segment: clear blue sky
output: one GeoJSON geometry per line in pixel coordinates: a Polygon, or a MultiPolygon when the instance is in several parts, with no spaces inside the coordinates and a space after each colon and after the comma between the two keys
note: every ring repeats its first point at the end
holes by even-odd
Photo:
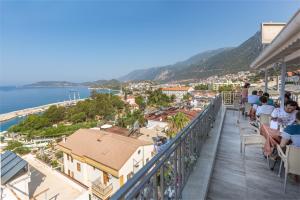
{"type": "Polygon", "coordinates": [[[300,6],[300,1],[190,1],[62,1],[9,1],[1,0],[0,5],[0,45],[1,51],[0,84],[20,84],[46,80],[63,80],[76,82],[115,78],[125,74],[135,69],[146,68],[170,64],[186,59],[191,56],[203,51],[222,47],[237,46],[259,30],[259,24],[264,21],[287,22],[300,6]]]}

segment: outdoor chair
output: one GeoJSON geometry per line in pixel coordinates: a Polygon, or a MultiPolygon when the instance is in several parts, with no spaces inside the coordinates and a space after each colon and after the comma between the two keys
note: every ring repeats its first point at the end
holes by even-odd
{"type": "Polygon", "coordinates": [[[240,103],[240,99],[235,99],[233,102],[233,109],[237,111],[238,113],[237,124],[239,124],[240,120],[240,113],[242,108],[240,103]]]}
{"type": "Polygon", "coordinates": [[[244,154],[242,155],[245,155],[245,150],[246,146],[251,145],[263,145],[265,142],[265,138],[261,135],[259,133],[259,129],[249,124],[244,124],[243,126],[241,123],[239,127],[240,131],[240,152],[244,154]]]}
{"type": "Polygon", "coordinates": [[[271,115],[265,114],[261,114],[258,119],[257,121],[261,124],[263,124],[270,125],[271,117],[271,115]]]}
{"type": "Polygon", "coordinates": [[[244,116],[247,117],[245,116],[249,115],[250,111],[252,107],[252,105],[251,104],[246,102],[244,105],[244,116]]]}
{"type": "Polygon", "coordinates": [[[300,175],[300,149],[299,147],[295,147],[291,145],[287,145],[286,147],[286,151],[285,154],[279,144],[277,147],[278,154],[281,159],[281,161],[279,169],[278,176],[280,176],[282,167],[282,163],[283,163],[285,168],[284,187],[284,192],[286,192],[286,188],[287,176],[289,173],[297,175],[300,175]]]}

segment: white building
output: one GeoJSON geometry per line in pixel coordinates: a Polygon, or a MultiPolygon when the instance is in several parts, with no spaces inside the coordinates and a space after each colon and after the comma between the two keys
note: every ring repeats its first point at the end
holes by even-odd
{"type": "Polygon", "coordinates": [[[107,199],[115,192],[130,178],[150,160],[153,156],[154,147],[151,143],[128,137],[100,130],[84,129],[80,129],[66,139],[59,143],[59,147],[63,152],[64,173],[73,179],[89,187],[90,193],[93,199],[107,199]]]}
{"type": "Polygon", "coordinates": [[[162,92],[167,95],[170,96],[175,95],[177,99],[180,99],[189,92],[193,91],[193,88],[191,87],[169,87],[165,88],[161,88],[162,92]]]}

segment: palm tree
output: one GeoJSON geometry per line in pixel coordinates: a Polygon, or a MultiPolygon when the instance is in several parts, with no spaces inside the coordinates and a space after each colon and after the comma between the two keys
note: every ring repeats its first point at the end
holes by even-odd
{"type": "Polygon", "coordinates": [[[190,120],[189,119],[184,113],[180,112],[179,111],[176,115],[170,116],[168,120],[169,124],[169,130],[167,134],[168,136],[172,138],[172,137],[176,136],[176,134],[180,131],[188,124],[190,120]]]}

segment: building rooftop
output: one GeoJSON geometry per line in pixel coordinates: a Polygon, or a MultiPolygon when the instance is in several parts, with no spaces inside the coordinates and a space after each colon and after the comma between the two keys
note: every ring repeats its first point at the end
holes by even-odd
{"type": "Polygon", "coordinates": [[[17,155],[11,151],[6,151],[2,154],[1,155],[1,184],[3,185],[7,183],[9,181],[22,170],[27,167],[27,162],[17,155]]]}
{"type": "Polygon", "coordinates": [[[101,130],[80,129],[65,139],[67,141],[61,141],[58,145],[71,151],[71,153],[81,157],[86,157],[111,168],[119,171],[124,164],[136,150],[140,146],[150,145],[151,143],[128,137],[116,134],[101,130]]]}

